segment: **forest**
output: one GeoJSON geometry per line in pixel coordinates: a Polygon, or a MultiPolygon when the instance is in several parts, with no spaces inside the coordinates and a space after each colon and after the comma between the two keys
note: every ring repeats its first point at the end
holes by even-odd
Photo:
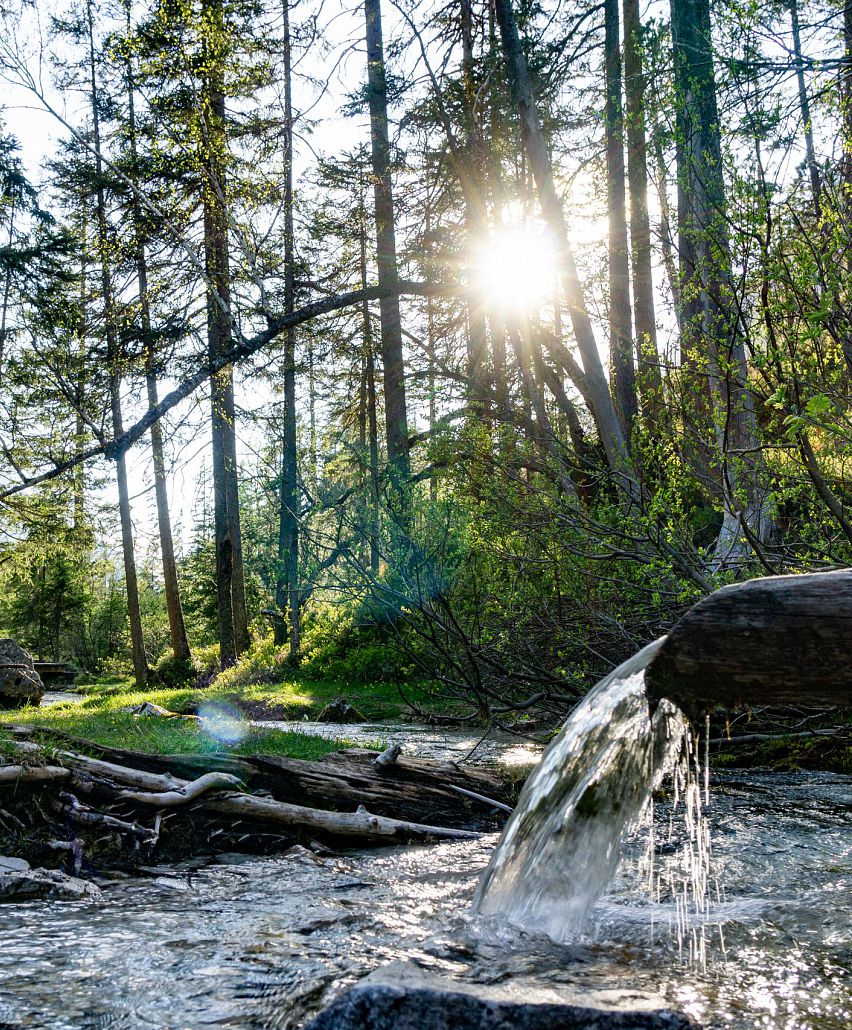
{"type": "Polygon", "coordinates": [[[847,1030],[852,992],[852,730],[852,0],[0,0],[0,1026],[60,1030],[460,1030],[713,1030],[847,1030]]]}
{"type": "Polygon", "coordinates": [[[0,150],[0,629],[42,660],[67,663],[84,678],[132,682],[136,690],[227,683],[235,698],[249,684],[360,684],[474,726],[555,726],[598,677],[667,630],[689,606],[722,584],[763,575],[847,567],[852,546],[849,476],[852,380],[852,8],[835,0],[618,2],[369,0],[353,7],[314,0],[78,0],[46,9],[26,0],[3,0],[0,64],[8,98],[0,150]]]}

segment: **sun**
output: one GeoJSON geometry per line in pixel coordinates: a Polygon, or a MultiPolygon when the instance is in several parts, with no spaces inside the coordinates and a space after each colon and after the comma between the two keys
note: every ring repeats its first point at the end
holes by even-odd
{"type": "Polygon", "coordinates": [[[497,226],[475,250],[473,262],[474,284],[486,304],[508,313],[530,313],[553,301],[558,271],[557,254],[552,237],[544,225],[529,222],[497,226]]]}

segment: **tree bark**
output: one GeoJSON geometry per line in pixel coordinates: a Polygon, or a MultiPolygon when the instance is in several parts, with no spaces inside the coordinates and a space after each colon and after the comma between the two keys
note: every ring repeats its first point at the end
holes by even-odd
{"type": "Polygon", "coordinates": [[[761,543],[769,539],[771,518],[760,474],[763,468],[753,397],[750,391],[743,335],[734,292],[711,33],[709,0],[672,0],[671,11],[677,105],[678,159],[678,216],[681,263],[681,289],[683,300],[682,353],[693,383],[692,398],[695,404],[694,428],[699,441],[708,438],[703,408],[710,388],[709,419],[716,435],[717,459],[721,466],[722,528],[714,551],[713,564],[719,567],[739,561],[748,549],[743,528],[761,543]]]}
{"type": "Polygon", "coordinates": [[[628,181],[630,198],[630,245],[633,286],[633,307],[638,363],[637,383],[643,410],[648,419],[656,423],[664,414],[663,382],[657,345],[650,223],[648,208],[648,181],[645,109],[647,86],[643,68],[642,49],[642,29],[639,0],[623,0],[624,71],[628,181]]]}
{"type": "MultiPolygon", "coordinates": [[[[162,424],[158,420],[150,428],[156,503],[163,572],[164,588],[172,649],[175,659],[185,661],[191,657],[181,603],[169,506],[165,466],[162,424]]],[[[158,396],[156,363],[157,358],[151,324],[145,232],[138,195],[134,192],[132,202],[135,227],[136,259],[141,326],[144,346],[146,387],[149,407],[156,407],[159,401],[158,396]]],[[[128,55],[126,63],[129,139],[133,174],[138,175],[138,161],[135,107],[135,86],[131,59],[128,55]]],[[[126,6],[128,37],[130,33],[130,2],[126,6]]]]}
{"type": "Polygon", "coordinates": [[[604,0],[605,42],[605,122],[609,233],[608,259],[609,267],[610,381],[611,389],[625,439],[629,445],[638,412],[636,388],[630,291],[625,179],[623,110],[622,105],[622,71],[620,45],[619,0],[604,0]]]}
{"type": "MultiPolygon", "coordinates": [[[[205,265],[209,284],[207,301],[208,353],[211,360],[228,351],[231,341],[230,300],[230,277],[226,199],[226,153],[224,77],[222,43],[225,27],[222,0],[203,0],[205,73],[201,113],[205,265]]],[[[248,645],[248,637],[239,507],[233,376],[232,366],[226,366],[211,378],[211,419],[216,570],[221,665],[225,669],[248,645]]]]}
{"type": "MultiPolygon", "coordinates": [[[[96,214],[103,300],[104,328],[112,426],[114,438],[123,433],[120,391],[121,387],[121,358],[118,348],[112,278],[109,257],[110,250],[101,151],[100,124],[100,110],[96,72],[92,2],[88,0],[86,7],[90,69],[90,99],[93,122],[93,139],[96,152],[95,163],[96,187],[96,214]]],[[[132,519],[125,457],[122,453],[116,459],[116,477],[119,499],[119,511],[132,657],[136,686],[143,690],[147,683],[148,671],[140,609],[134,547],[132,519]]]]}
{"type": "Polygon", "coordinates": [[[399,280],[396,250],[394,204],[391,176],[386,82],[380,0],[365,0],[366,38],[368,70],[368,92],[375,212],[378,279],[380,288],[395,291],[380,298],[381,345],[384,382],[387,445],[390,477],[398,497],[410,473],[408,428],[400,306],[398,293],[394,290],[399,280]]]}
{"type": "MultiPolygon", "coordinates": [[[[469,256],[475,254],[484,243],[485,227],[480,216],[480,210],[470,192],[481,190],[481,148],[475,110],[475,99],[473,41],[473,21],[471,0],[460,0],[460,15],[462,46],[462,72],[464,91],[465,119],[465,176],[467,180],[465,191],[465,228],[469,256]]],[[[473,409],[482,417],[485,413],[484,408],[487,344],[485,313],[481,299],[475,295],[467,303],[469,344],[468,355],[470,386],[469,391],[473,409]]]]}
{"type": "MultiPolygon", "coordinates": [[[[286,611],[290,662],[295,663],[299,661],[301,601],[299,585],[299,511],[295,355],[295,328],[290,326],[285,333],[284,362],[284,424],[282,446],[278,555],[279,569],[276,590],[276,601],[280,610],[286,611]]],[[[292,314],[295,307],[293,187],[293,129],[289,0],[284,0],[282,50],[284,82],[285,160],[284,186],[285,314],[292,314]]],[[[276,626],[276,640],[280,645],[282,627],[280,621],[276,626]]]]}

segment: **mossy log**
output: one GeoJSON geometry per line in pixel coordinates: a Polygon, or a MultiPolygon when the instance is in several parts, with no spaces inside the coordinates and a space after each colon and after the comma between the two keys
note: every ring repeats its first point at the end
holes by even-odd
{"type": "Polygon", "coordinates": [[[719,705],[724,707],[783,705],[827,707],[852,705],[852,570],[763,578],[721,588],[693,607],[670,631],[646,670],[646,683],[651,699],[668,698],[692,715],[719,705]]]}

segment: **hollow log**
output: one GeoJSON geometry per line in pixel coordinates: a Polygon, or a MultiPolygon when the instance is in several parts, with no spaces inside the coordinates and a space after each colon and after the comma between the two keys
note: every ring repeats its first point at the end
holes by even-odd
{"type": "Polygon", "coordinates": [[[669,698],[692,716],[716,706],[793,704],[819,706],[852,706],[852,569],[832,572],[761,578],[719,589],[697,604],[674,626],[647,667],[645,675],[649,698],[669,698]]]}

